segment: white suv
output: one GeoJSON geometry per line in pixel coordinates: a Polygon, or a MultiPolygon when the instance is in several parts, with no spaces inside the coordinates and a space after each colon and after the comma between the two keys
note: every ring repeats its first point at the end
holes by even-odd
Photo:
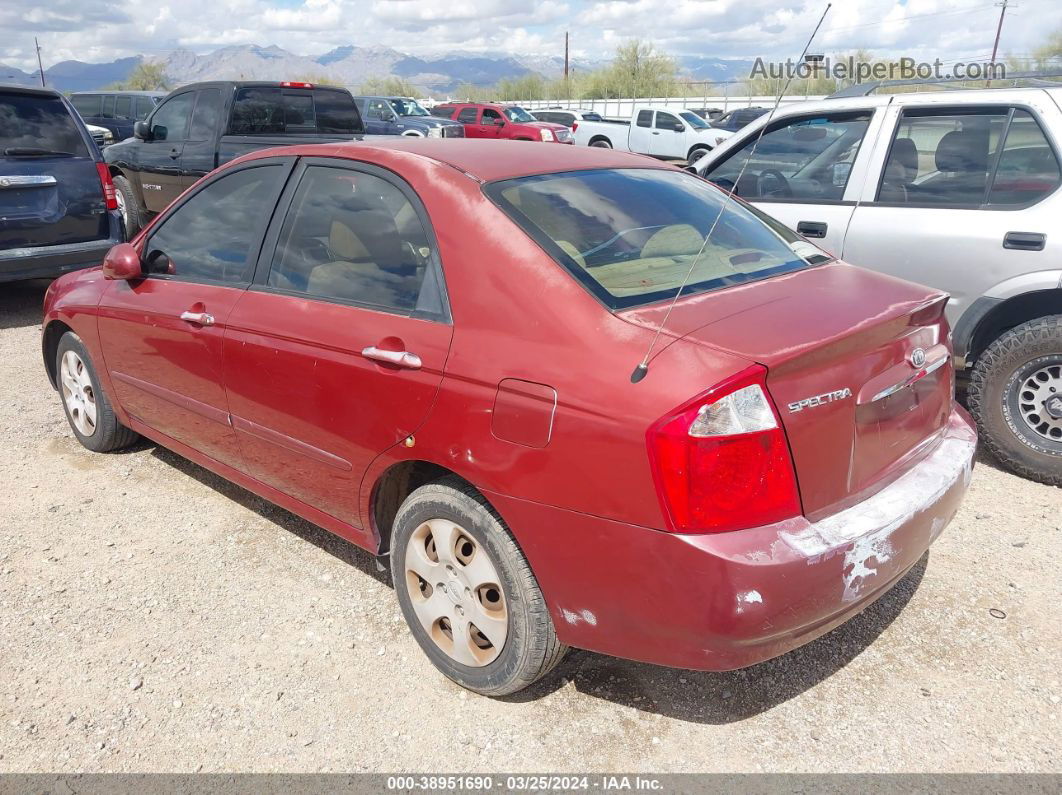
{"type": "Polygon", "coordinates": [[[695,163],[696,172],[729,189],[738,180],[736,193],[849,262],[945,290],[952,295],[947,312],[952,325],[957,367],[972,369],[967,399],[984,441],[1005,465],[1028,478],[1062,486],[1062,200],[1060,162],[1062,139],[1062,87],[1058,88],[959,90],[837,98],[780,108],[748,159],[768,115],[747,126],[695,163]]]}

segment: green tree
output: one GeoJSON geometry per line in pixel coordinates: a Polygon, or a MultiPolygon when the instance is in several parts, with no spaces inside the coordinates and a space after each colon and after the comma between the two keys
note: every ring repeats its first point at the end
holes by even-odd
{"type": "Polygon", "coordinates": [[[389,96],[400,96],[417,97],[423,94],[422,89],[407,80],[393,75],[387,76],[373,76],[363,82],[359,89],[360,93],[366,95],[389,96]]]}
{"type": "Polygon", "coordinates": [[[343,84],[330,77],[322,74],[311,73],[299,76],[293,79],[297,82],[306,82],[315,85],[342,86],[343,84]]]}
{"type": "Polygon", "coordinates": [[[617,49],[615,58],[602,76],[604,85],[599,81],[599,87],[604,87],[613,96],[650,98],[671,96],[677,86],[677,67],[675,61],[667,55],[657,52],[652,44],[635,39],[620,45],[617,49]]]}
{"type": "Polygon", "coordinates": [[[164,71],[164,67],[161,63],[141,62],[134,69],[126,79],[115,84],[114,88],[121,90],[154,91],[170,89],[170,81],[164,71]]]}

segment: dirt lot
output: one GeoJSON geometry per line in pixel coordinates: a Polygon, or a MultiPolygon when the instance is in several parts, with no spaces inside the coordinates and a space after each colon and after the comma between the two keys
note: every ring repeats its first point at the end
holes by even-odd
{"type": "Polygon", "coordinates": [[[161,448],[145,444],[123,454],[93,455],[76,444],[44,374],[39,353],[40,304],[45,284],[0,285],[0,423],[5,439],[0,452],[0,771],[809,771],[1062,771],[1062,628],[1062,491],[1021,480],[981,458],[967,503],[923,564],[860,617],[799,651],[740,673],[712,674],[675,671],[574,651],[551,678],[518,698],[495,702],[465,692],[436,674],[407,633],[386,576],[378,572],[372,557],[161,448]]]}

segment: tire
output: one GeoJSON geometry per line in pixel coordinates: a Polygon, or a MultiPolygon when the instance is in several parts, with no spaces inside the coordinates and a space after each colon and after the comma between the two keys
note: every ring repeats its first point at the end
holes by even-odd
{"type": "Polygon", "coordinates": [[[132,188],[127,179],[121,176],[114,176],[113,183],[116,191],[116,195],[125,228],[126,240],[131,240],[142,228],[144,214],[140,207],[132,188]]]}
{"type": "Polygon", "coordinates": [[[687,165],[691,167],[703,156],[711,150],[706,147],[699,147],[699,148],[692,149],[687,158],[687,165]]]}
{"type": "Polygon", "coordinates": [[[56,366],[58,389],[69,424],[75,436],[84,447],[95,452],[109,452],[131,446],[140,436],[118,422],[109,399],[102,388],[90,357],[80,338],[72,332],[66,332],[61,338],[57,347],[56,366]],[[81,395],[80,399],[71,395],[81,395]]]}
{"type": "Polygon", "coordinates": [[[612,149],[612,145],[610,141],[606,139],[597,139],[590,142],[588,146],[601,148],[612,149]]]}
{"type": "Polygon", "coordinates": [[[968,404],[983,441],[1004,466],[1023,477],[1049,485],[1062,486],[1062,417],[1055,417],[1047,410],[1058,412],[1061,404],[1052,395],[1062,395],[1062,314],[1027,322],[1002,334],[979,357],[974,367],[968,390],[968,404]]]}
{"type": "Polygon", "coordinates": [[[395,589],[405,619],[422,650],[444,675],[463,687],[486,696],[502,696],[522,690],[547,674],[563,657],[568,648],[559,642],[545,601],[527,561],[497,514],[475,490],[457,478],[448,478],[417,488],[400,506],[394,524],[391,547],[391,565],[395,589]],[[477,635],[476,620],[490,631],[477,635]],[[504,637],[496,647],[487,636],[504,637]],[[414,571],[414,567],[432,581],[425,590],[426,579],[414,571]],[[500,586],[500,593],[488,585],[500,586]]]}

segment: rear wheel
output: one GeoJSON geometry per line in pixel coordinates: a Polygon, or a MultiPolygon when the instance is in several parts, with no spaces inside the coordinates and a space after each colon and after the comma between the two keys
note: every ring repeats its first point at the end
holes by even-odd
{"type": "Polygon", "coordinates": [[[118,208],[125,228],[126,240],[131,240],[140,230],[142,226],[143,213],[140,208],[134,192],[128,180],[121,176],[115,176],[113,180],[118,208]]]}
{"type": "Polygon", "coordinates": [[[1005,466],[1024,477],[1051,485],[1062,486],[1062,314],[1030,321],[1002,334],[979,357],[973,371],[968,392],[969,407],[977,423],[982,440],[1005,466]]]}
{"type": "Polygon", "coordinates": [[[602,138],[603,139],[595,139],[590,142],[588,146],[602,148],[611,149],[613,148],[610,141],[602,138]]]}
{"type": "Polygon", "coordinates": [[[131,445],[139,438],[137,434],[119,423],[107,396],[102,389],[88,353],[79,337],[72,332],[66,332],[60,340],[56,355],[56,370],[59,389],[66,415],[71,428],[79,442],[86,448],[95,452],[108,452],[131,445]]]}
{"type": "Polygon", "coordinates": [[[551,671],[567,650],[558,640],[544,599],[526,560],[500,519],[476,491],[459,480],[449,479],[420,487],[406,498],[396,516],[392,538],[391,566],[396,593],[406,621],[422,650],[442,673],[465,688],[490,696],[501,696],[523,689],[551,671]]]}

